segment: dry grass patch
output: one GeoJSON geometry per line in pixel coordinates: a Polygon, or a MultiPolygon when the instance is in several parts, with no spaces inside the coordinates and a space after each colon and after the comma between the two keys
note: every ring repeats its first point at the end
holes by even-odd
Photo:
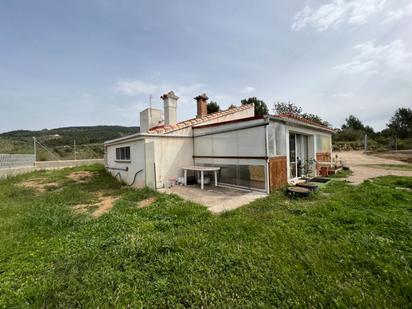
{"type": "Polygon", "coordinates": [[[137,208],[144,208],[149,206],[157,200],[157,197],[155,196],[153,197],[151,197],[141,201],[138,203],[137,208]]]}
{"type": "Polygon", "coordinates": [[[46,180],[41,178],[37,178],[35,179],[27,180],[22,182],[16,185],[23,188],[32,189],[37,192],[42,193],[46,191],[48,189],[53,189],[59,187],[58,183],[54,182],[43,182],[46,180]]]}
{"type": "Polygon", "coordinates": [[[68,175],[67,174],[67,178],[76,182],[87,182],[87,181],[95,176],[96,176],[96,174],[95,172],[85,171],[81,171],[79,172],[73,172],[68,175]]]}
{"type": "Polygon", "coordinates": [[[97,195],[98,199],[98,203],[82,204],[74,205],[73,208],[76,212],[82,213],[86,213],[90,209],[95,209],[91,214],[94,218],[98,218],[99,217],[110,210],[114,205],[114,202],[118,200],[120,198],[118,197],[108,196],[104,196],[100,191],[97,195]]]}

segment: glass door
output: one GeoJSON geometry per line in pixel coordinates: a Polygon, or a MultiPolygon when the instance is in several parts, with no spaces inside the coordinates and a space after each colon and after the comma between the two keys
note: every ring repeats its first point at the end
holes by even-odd
{"type": "Polygon", "coordinates": [[[305,170],[305,166],[307,162],[308,158],[308,136],[300,134],[289,133],[289,151],[290,173],[290,179],[292,179],[300,177],[304,177],[306,173],[305,170]]]}

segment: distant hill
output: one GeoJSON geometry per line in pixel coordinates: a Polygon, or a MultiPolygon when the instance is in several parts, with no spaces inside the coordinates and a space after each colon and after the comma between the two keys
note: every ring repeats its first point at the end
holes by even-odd
{"type": "Polygon", "coordinates": [[[36,131],[26,130],[19,130],[2,133],[0,135],[0,153],[33,153],[33,136],[55,155],[52,155],[40,147],[38,153],[44,160],[56,158],[63,159],[68,159],[74,157],[74,142],[75,140],[77,149],[76,153],[78,158],[94,158],[103,156],[103,142],[109,140],[137,133],[140,131],[140,127],[108,126],[83,126],[79,127],[67,127],[51,129],[45,129],[36,131]]]}

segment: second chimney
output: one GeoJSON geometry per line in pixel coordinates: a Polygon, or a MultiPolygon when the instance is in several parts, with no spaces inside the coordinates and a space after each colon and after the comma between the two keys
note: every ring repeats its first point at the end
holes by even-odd
{"type": "Polygon", "coordinates": [[[208,114],[207,109],[207,100],[209,99],[205,92],[202,94],[194,98],[197,102],[197,118],[200,118],[205,116],[208,114]]]}
{"type": "Polygon", "coordinates": [[[161,99],[163,99],[164,105],[164,122],[165,126],[177,124],[177,100],[180,98],[172,91],[169,92],[161,96],[161,99]]]}

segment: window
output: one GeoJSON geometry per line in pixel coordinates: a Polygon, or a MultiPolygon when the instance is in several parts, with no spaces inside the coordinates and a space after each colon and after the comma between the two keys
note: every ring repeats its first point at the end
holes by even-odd
{"type": "Polygon", "coordinates": [[[318,133],[317,138],[317,152],[331,152],[331,138],[330,136],[320,135],[318,133]]]}
{"type": "Polygon", "coordinates": [[[130,147],[128,146],[129,147],[124,147],[116,148],[116,160],[121,161],[130,161],[130,147]]]}
{"type": "MultiPolygon", "coordinates": [[[[245,165],[223,164],[218,164],[221,169],[219,173],[218,172],[219,182],[226,184],[249,188],[265,190],[265,169],[264,165],[245,165]]],[[[207,166],[210,164],[205,164],[203,165],[207,166]]],[[[212,166],[217,166],[215,165],[209,165],[212,166]]]]}

